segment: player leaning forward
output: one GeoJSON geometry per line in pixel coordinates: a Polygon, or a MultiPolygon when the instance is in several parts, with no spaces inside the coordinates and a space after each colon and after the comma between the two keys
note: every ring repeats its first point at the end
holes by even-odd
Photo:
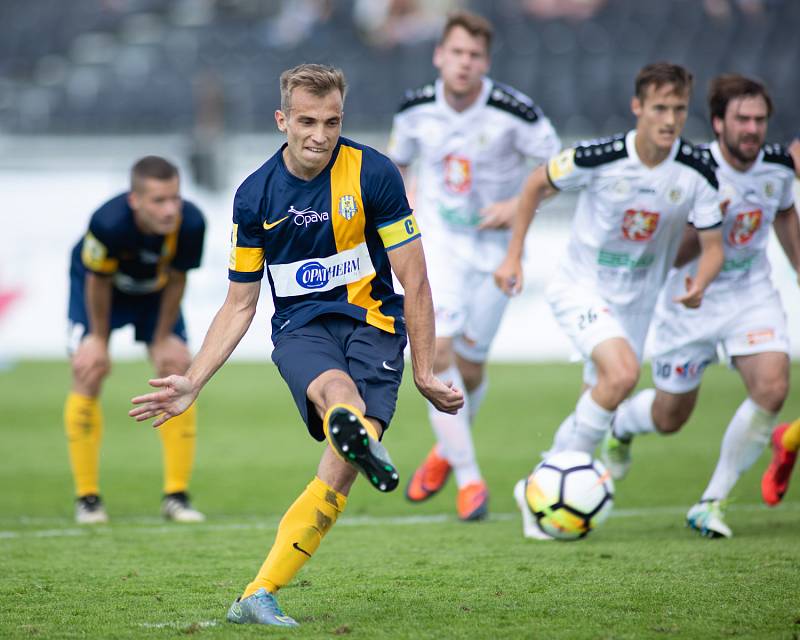
{"type": "Polygon", "coordinates": [[[461,11],[450,16],[433,57],[440,76],[436,83],[410,92],[394,119],[389,154],[404,172],[418,158],[416,206],[422,230],[436,317],[436,374],[466,390],[465,407],[455,415],[441,413],[429,403],[429,418],[438,441],[410,481],[405,494],[413,502],[423,501],[441,490],[452,468],[458,488],[457,509],[461,520],[478,520],[487,514],[488,490],[478,467],[470,429],[486,391],[485,362],[508,300],[493,284],[492,272],[504,257],[510,234],[509,227],[517,208],[516,195],[525,176],[528,158],[541,162],[559,151],[561,144],[549,120],[529,98],[484,76],[489,68],[492,27],[483,17],[461,11]]]}
{"type": "MultiPolygon", "coordinates": [[[[132,166],[130,191],[110,199],[92,215],[87,233],[72,249],[70,272],[69,320],[71,340],[72,387],[65,403],[64,416],[70,460],[77,494],[76,521],[83,524],[103,523],[109,520],[99,492],[99,463],[103,421],[100,404],[101,387],[110,370],[109,339],[113,331],[131,323],[134,327],[136,340],[146,343],[149,356],[159,376],[185,372],[191,360],[181,306],[189,271],[200,265],[206,224],[198,207],[181,197],[178,169],[162,157],[146,156],[132,166]]],[[[196,439],[196,412],[193,406],[182,415],[168,423],[160,432],[163,447],[164,489],[162,512],[167,519],[183,522],[202,522],[204,515],[191,507],[187,493],[194,462],[196,439]]]]}
{"type": "MultiPolygon", "coordinates": [[[[676,256],[687,221],[697,229],[702,250],[695,277],[686,281],[686,288],[670,302],[692,308],[700,306],[705,289],[722,267],[723,257],[721,229],[722,215],[716,177],[707,154],[679,137],[686,119],[693,76],[681,66],[661,62],[645,66],[637,76],[631,106],[637,119],[634,131],[567,149],[533,172],[524,185],[506,260],[495,273],[496,284],[511,296],[522,286],[522,255],[525,236],[541,200],[563,189],[581,189],[565,256],[545,295],[557,320],[584,358],[584,390],[572,414],[560,425],[549,453],[575,449],[592,453],[609,429],[617,408],[637,384],[644,342],[659,291],[676,256]]],[[[515,495],[521,503],[523,486],[517,485],[515,495]]],[[[535,535],[537,530],[526,526],[526,535],[535,535]]]]}
{"type": "Polygon", "coordinates": [[[739,75],[724,75],[713,80],[708,99],[713,130],[716,138],[709,147],[720,185],[721,197],[729,202],[722,229],[725,260],[721,274],[709,286],[700,309],[683,309],[669,303],[669,298],[698,266],[693,262],[672,271],[657,306],[654,321],[653,373],[656,388],[640,391],[620,408],[611,435],[603,442],[603,456],[615,478],[624,476],[630,463],[630,441],[634,435],[656,431],[666,434],[678,431],[689,418],[697,400],[703,372],[716,358],[719,345],[741,376],[748,394],[736,411],[725,432],[716,469],[700,501],[687,512],[687,525],[710,537],[729,537],[733,534],[724,520],[722,504],[741,474],[753,464],[765,448],[789,389],[789,346],[785,313],[778,293],[770,279],[770,265],[766,254],[771,226],[791,264],[800,273],[800,229],[792,195],[795,167],[792,158],[781,145],[764,145],[772,103],[764,85],[739,75]]]}
{"type": "Polygon", "coordinates": [[[311,437],[327,443],[314,478],[281,519],[274,545],[257,575],[227,612],[231,622],[294,626],[297,622],[281,613],[273,594],[290,581],[312,554],[345,507],[350,489],[359,471],[382,492],[396,488],[398,476],[379,440],[393,416],[402,370],[407,328],[415,382],[421,393],[442,411],[455,412],[464,403],[461,392],[442,383],[432,373],[434,339],[432,303],[421,242],[399,173],[389,159],[370,148],[340,137],[346,84],[341,71],[323,65],[301,65],[281,75],[281,109],[274,113],[279,130],[287,134],[287,143],[239,187],[234,202],[229,294],[209,329],[203,345],[186,374],[150,382],[163,390],[135,398],[131,415],[141,420],[157,416],[154,427],[185,409],[231,353],[253,320],[265,267],[269,275],[275,309],[272,320],[273,358],[290,389],[311,437]],[[392,269],[405,290],[405,298],[392,290],[392,269]]]}

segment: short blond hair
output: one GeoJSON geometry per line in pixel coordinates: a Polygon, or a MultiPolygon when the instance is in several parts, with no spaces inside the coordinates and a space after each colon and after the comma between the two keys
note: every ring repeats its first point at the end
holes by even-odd
{"type": "Polygon", "coordinates": [[[343,72],[339,69],[331,66],[318,64],[302,64],[285,71],[280,75],[281,110],[286,114],[291,108],[291,96],[294,89],[301,87],[306,89],[315,96],[322,97],[334,90],[338,90],[344,103],[347,87],[343,72]]]}

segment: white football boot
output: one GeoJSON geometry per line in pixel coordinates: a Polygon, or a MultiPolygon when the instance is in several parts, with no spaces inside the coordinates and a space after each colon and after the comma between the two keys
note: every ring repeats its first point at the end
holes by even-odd
{"type": "Polygon", "coordinates": [[[180,492],[166,495],[163,500],[161,511],[164,518],[175,522],[186,523],[195,523],[204,522],[205,518],[204,514],[198,511],[191,506],[188,495],[184,492],[180,492]]]}
{"type": "Polygon", "coordinates": [[[724,520],[723,501],[719,500],[705,500],[697,503],[691,507],[686,516],[686,525],[691,528],[697,531],[702,535],[711,538],[730,538],[734,535],[724,520]]]}
{"type": "Polygon", "coordinates": [[[531,511],[527,503],[525,496],[525,486],[526,482],[524,478],[516,482],[513,493],[514,498],[522,516],[523,534],[525,538],[544,541],[549,540],[554,540],[554,538],[543,531],[539,526],[534,515],[531,511]]]}

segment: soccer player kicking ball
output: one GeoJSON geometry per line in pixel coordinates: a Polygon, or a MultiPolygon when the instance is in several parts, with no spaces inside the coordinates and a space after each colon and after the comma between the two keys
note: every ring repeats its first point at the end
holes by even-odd
{"type": "MultiPolygon", "coordinates": [[[[103,382],[110,370],[108,344],[112,331],[132,323],[137,341],[146,343],[149,356],[159,376],[185,373],[191,359],[180,307],[186,285],[188,271],[200,265],[206,223],[197,206],[180,198],[179,177],[176,167],[161,157],[149,156],[138,160],[131,170],[131,190],[108,201],[92,215],[86,235],[73,247],[70,271],[69,328],[73,385],[65,403],[64,418],[70,460],[77,494],[75,517],[79,524],[105,523],[109,519],[99,493],[99,459],[103,422],[99,398],[103,382]]],[[[160,432],[164,464],[164,495],[161,513],[168,519],[181,522],[201,522],[205,517],[191,506],[187,492],[194,461],[196,442],[196,413],[193,404],[184,414],[170,421],[160,432]]]]}
{"type": "Polygon", "coordinates": [[[470,429],[488,388],[484,364],[509,299],[493,285],[492,272],[503,259],[510,234],[509,228],[517,207],[517,195],[525,175],[528,159],[543,161],[559,151],[561,144],[551,124],[530,98],[485,76],[489,69],[492,26],[484,18],[467,12],[451,14],[433,58],[440,75],[435,83],[409,93],[395,118],[388,153],[404,174],[415,159],[419,160],[416,208],[421,226],[436,318],[436,343],[435,374],[466,391],[465,407],[455,415],[441,413],[429,403],[429,418],[437,441],[406,487],[406,497],[417,504],[441,491],[452,469],[458,489],[457,512],[462,521],[480,520],[488,514],[488,490],[477,461],[470,429]]]}
{"type": "Polygon", "coordinates": [[[153,418],[156,427],[185,410],[243,337],[255,314],[262,276],[267,268],[275,310],[272,320],[273,358],[288,385],[311,437],[327,443],[314,478],[282,517],[274,544],[257,575],[227,612],[230,622],[290,626],[298,623],[281,611],[273,594],[290,581],[318,547],[343,510],[351,487],[359,471],[380,491],[392,491],[400,479],[379,439],[391,422],[403,369],[407,329],[416,386],[441,411],[455,413],[463,404],[462,392],[439,381],[433,374],[434,318],[420,235],[406,198],[402,180],[392,161],[370,148],[341,137],[345,80],[339,69],[307,63],[282,73],[280,80],[281,108],[275,112],[277,127],[288,136],[286,144],[239,187],[234,200],[229,294],[210,327],[202,347],[185,376],[173,376],[149,382],[161,390],[135,398],[130,415],[140,421],[153,418]],[[392,269],[405,290],[405,298],[392,290],[392,269]]]}
{"type": "MultiPolygon", "coordinates": [[[[559,427],[549,454],[571,449],[592,453],[610,428],[615,412],[637,383],[644,342],[659,290],[676,256],[687,221],[697,229],[702,250],[696,275],[684,281],[687,288],[670,301],[674,306],[699,307],[706,288],[722,267],[721,206],[710,156],[679,137],[686,120],[693,76],[685,69],[667,62],[645,66],[637,75],[631,106],[637,118],[635,131],[565,150],[530,175],[523,188],[507,257],[495,273],[496,284],[510,296],[518,293],[523,283],[522,257],[525,235],[542,200],[562,189],[581,189],[566,254],[546,294],[557,321],[584,358],[584,390],[572,414],[559,427]]],[[[515,497],[525,513],[522,485],[515,487],[515,497]]],[[[526,535],[535,535],[535,530],[525,526],[526,535]]]]}
{"type": "Polygon", "coordinates": [[[663,434],[676,433],[688,420],[696,403],[703,374],[708,365],[716,361],[719,346],[743,379],[748,395],[736,411],[725,432],[716,469],[699,502],[690,508],[686,518],[689,527],[709,537],[731,537],[732,533],[724,518],[723,504],[739,477],[756,461],[767,444],[789,388],[789,346],[785,313],[778,293],[771,281],[767,249],[771,226],[793,267],[800,272],[800,229],[791,191],[796,171],[791,157],[781,145],[764,145],[772,102],[763,84],[738,75],[722,75],[712,82],[708,98],[712,126],[716,139],[708,146],[724,200],[729,201],[722,229],[725,260],[721,274],[708,287],[701,309],[681,309],[669,300],[698,266],[694,261],[670,273],[654,317],[653,375],[656,388],[639,392],[617,412],[612,434],[604,441],[602,455],[614,477],[623,478],[630,464],[630,443],[634,435],[657,431],[663,434]]]}

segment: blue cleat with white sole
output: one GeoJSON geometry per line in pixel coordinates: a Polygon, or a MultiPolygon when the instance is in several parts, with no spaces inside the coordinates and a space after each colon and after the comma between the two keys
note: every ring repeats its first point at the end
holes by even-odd
{"type": "Polygon", "coordinates": [[[273,595],[261,587],[258,591],[244,599],[237,599],[229,608],[226,618],[229,622],[240,624],[257,624],[288,627],[295,627],[300,625],[292,618],[284,614],[273,595]]]}

